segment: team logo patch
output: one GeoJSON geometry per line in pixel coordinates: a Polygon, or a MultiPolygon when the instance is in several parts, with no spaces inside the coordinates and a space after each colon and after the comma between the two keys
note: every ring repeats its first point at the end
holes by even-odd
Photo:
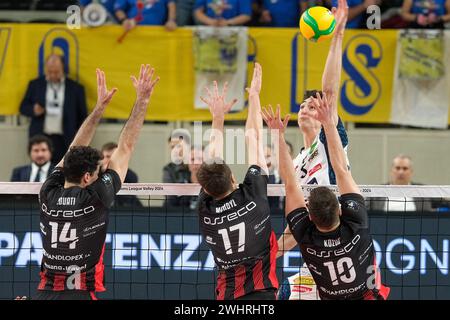
{"type": "Polygon", "coordinates": [[[255,168],[250,168],[249,171],[250,174],[257,175],[259,174],[259,170],[258,170],[255,168]]]}
{"type": "Polygon", "coordinates": [[[346,209],[347,208],[351,210],[356,211],[360,210],[359,209],[359,205],[356,201],[352,200],[349,200],[345,202],[346,209]]]}
{"type": "Polygon", "coordinates": [[[311,176],[318,171],[322,169],[322,166],[319,162],[319,164],[312,168],[308,173],[309,176],[311,176]]]}
{"type": "Polygon", "coordinates": [[[312,162],[319,154],[319,150],[315,150],[308,159],[308,162],[312,162]]]}
{"type": "Polygon", "coordinates": [[[312,276],[300,276],[294,280],[294,284],[297,285],[315,285],[314,278],[313,280],[312,276]]]}
{"type": "Polygon", "coordinates": [[[313,291],[313,288],[305,286],[299,285],[295,285],[294,284],[292,292],[293,291],[294,292],[304,293],[308,293],[313,291]]]}
{"type": "Polygon", "coordinates": [[[102,179],[102,180],[105,184],[109,184],[108,185],[112,183],[112,179],[110,175],[108,174],[104,174],[101,179],[102,179]]]}

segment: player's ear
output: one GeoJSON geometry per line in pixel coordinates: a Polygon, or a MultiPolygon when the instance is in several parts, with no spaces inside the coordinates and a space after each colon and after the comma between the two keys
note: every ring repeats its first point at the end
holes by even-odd
{"type": "Polygon", "coordinates": [[[87,172],[83,175],[82,180],[82,184],[87,185],[88,185],[90,181],[91,175],[89,172],[87,172]]]}
{"type": "Polygon", "coordinates": [[[233,187],[237,182],[237,181],[234,175],[235,174],[232,174],[232,178],[231,176],[233,187]]]}

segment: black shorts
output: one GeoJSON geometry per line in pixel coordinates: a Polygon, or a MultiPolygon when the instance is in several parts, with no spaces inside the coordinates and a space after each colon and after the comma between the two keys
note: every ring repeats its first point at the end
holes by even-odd
{"type": "Polygon", "coordinates": [[[276,290],[263,290],[259,291],[256,291],[236,299],[237,300],[276,300],[276,290]]]}
{"type": "Polygon", "coordinates": [[[57,291],[39,290],[36,294],[31,300],[98,300],[95,296],[94,292],[85,291],[81,290],[65,291],[57,291]]]}

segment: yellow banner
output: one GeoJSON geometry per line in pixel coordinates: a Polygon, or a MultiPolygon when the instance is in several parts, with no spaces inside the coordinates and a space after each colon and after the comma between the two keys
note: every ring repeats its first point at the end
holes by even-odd
{"type": "MultiPolygon", "coordinates": [[[[132,107],[135,95],[129,75],[138,73],[140,63],[148,63],[155,67],[161,80],[154,93],[146,120],[167,121],[179,121],[210,120],[209,111],[194,109],[193,102],[195,80],[191,29],[181,28],[174,32],[168,32],[158,27],[140,27],[129,33],[121,44],[116,41],[124,30],[118,26],[107,26],[99,28],[83,28],[79,30],[68,30],[65,25],[28,24],[0,24],[0,115],[16,115],[29,81],[42,73],[44,59],[52,52],[63,54],[68,57],[69,76],[85,86],[89,106],[93,107],[96,100],[96,85],[95,68],[102,68],[106,73],[109,87],[117,87],[119,91],[104,115],[108,118],[126,119],[132,107]]],[[[348,30],[345,37],[339,112],[344,121],[382,123],[389,122],[396,49],[397,31],[377,31],[367,32],[348,30]]],[[[307,42],[293,29],[250,28],[249,35],[248,83],[251,78],[253,60],[259,61],[263,67],[263,86],[261,100],[264,105],[281,103],[284,112],[296,113],[305,89],[320,89],[322,75],[330,43],[320,44],[307,42]]],[[[231,120],[242,120],[246,118],[246,111],[227,116],[231,120]]]]}

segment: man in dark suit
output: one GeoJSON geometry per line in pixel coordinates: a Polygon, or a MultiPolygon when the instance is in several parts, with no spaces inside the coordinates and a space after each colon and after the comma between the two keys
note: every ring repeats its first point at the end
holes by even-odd
{"type": "Polygon", "coordinates": [[[48,137],[41,135],[37,135],[30,139],[28,147],[28,152],[31,160],[31,164],[15,168],[13,170],[11,178],[11,182],[44,182],[48,175],[50,174],[54,167],[50,161],[52,154],[52,143],[48,137]]]}
{"type": "MultiPolygon", "coordinates": [[[[115,207],[129,207],[138,208],[143,206],[136,196],[116,196],[115,203],[115,207]]],[[[106,170],[108,166],[111,157],[114,152],[118,146],[116,142],[110,142],[103,145],[101,151],[103,156],[102,167],[103,170],[106,170]]],[[[138,177],[135,172],[128,168],[124,181],[124,183],[138,183],[138,177]]]]}
{"type": "Polygon", "coordinates": [[[29,137],[39,134],[45,134],[52,140],[54,150],[52,160],[53,164],[59,162],[63,157],[75,135],[87,115],[85,92],[83,86],[66,77],[64,67],[64,58],[53,54],[48,57],[45,64],[45,75],[29,82],[27,91],[20,107],[20,113],[31,118],[31,123],[29,129],[29,137]]]}

